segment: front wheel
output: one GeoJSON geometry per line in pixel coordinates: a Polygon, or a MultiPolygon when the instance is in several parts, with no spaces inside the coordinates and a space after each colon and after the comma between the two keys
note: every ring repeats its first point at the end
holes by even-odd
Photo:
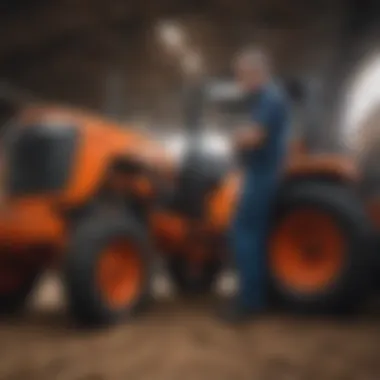
{"type": "Polygon", "coordinates": [[[368,282],[370,270],[370,247],[369,242],[370,230],[368,221],[361,204],[348,190],[334,185],[313,183],[303,183],[288,189],[280,200],[274,226],[269,243],[268,267],[271,292],[279,302],[294,310],[313,312],[334,312],[355,308],[368,294],[368,282]]]}
{"type": "Polygon", "coordinates": [[[64,270],[64,283],[71,312],[78,321],[87,325],[110,325],[133,316],[144,306],[149,298],[151,275],[151,262],[149,241],[142,226],[132,217],[127,219],[121,216],[114,215],[106,217],[99,215],[83,221],[72,237],[67,254],[66,263],[64,270]]]}

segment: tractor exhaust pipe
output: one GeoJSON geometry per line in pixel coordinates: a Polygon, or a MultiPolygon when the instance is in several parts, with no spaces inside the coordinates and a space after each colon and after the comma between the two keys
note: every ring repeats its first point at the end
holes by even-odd
{"type": "Polygon", "coordinates": [[[185,82],[183,97],[183,126],[185,133],[187,143],[186,152],[188,154],[197,151],[201,143],[203,124],[203,113],[206,100],[205,95],[205,87],[202,78],[198,78],[185,82]]]}
{"type": "Polygon", "coordinates": [[[183,99],[183,121],[185,130],[190,138],[198,137],[198,136],[202,129],[202,122],[205,99],[205,88],[203,83],[199,78],[198,80],[189,82],[185,84],[184,94],[183,99]]]}

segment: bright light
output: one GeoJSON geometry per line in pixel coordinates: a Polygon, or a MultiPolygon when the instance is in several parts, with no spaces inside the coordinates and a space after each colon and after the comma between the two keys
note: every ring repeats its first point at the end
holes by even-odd
{"type": "Polygon", "coordinates": [[[158,36],[161,41],[165,46],[167,48],[174,51],[179,51],[183,49],[184,45],[184,31],[178,23],[165,21],[160,23],[157,27],[158,36]]]}
{"type": "Polygon", "coordinates": [[[215,83],[211,83],[206,89],[210,101],[218,102],[225,101],[238,100],[242,98],[243,94],[242,90],[239,87],[234,81],[216,81],[215,83]]]}
{"type": "Polygon", "coordinates": [[[210,150],[216,154],[219,155],[223,155],[221,156],[227,155],[231,153],[231,146],[229,141],[226,136],[223,135],[215,132],[206,132],[204,136],[203,145],[204,143],[203,148],[206,150],[210,150]]]}
{"type": "Polygon", "coordinates": [[[359,72],[355,78],[348,94],[343,116],[343,128],[344,138],[349,147],[354,148],[354,150],[359,137],[360,129],[375,108],[380,105],[380,54],[376,54],[359,72]]]}
{"type": "MultiPolygon", "coordinates": [[[[220,156],[224,157],[230,155],[232,151],[231,146],[227,137],[223,135],[216,132],[203,132],[201,139],[201,148],[214,154],[220,156]]],[[[181,160],[183,156],[186,151],[188,140],[186,134],[174,134],[176,135],[171,135],[165,138],[164,143],[166,146],[166,148],[176,159],[181,160]]]]}

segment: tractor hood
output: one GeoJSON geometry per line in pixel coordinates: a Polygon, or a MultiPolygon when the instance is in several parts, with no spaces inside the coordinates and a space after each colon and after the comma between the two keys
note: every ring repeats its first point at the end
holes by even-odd
{"type": "Polygon", "coordinates": [[[42,193],[58,191],[64,188],[68,180],[73,162],[73,157],[79,137],[78,131],[75,126],[69,123],[62,122],[58,124],[40,120],[33,123],[22,124],[18,126],[17,122],[12,129],[11,127],[8,134],[5,139],[3,147],[7,158],[6,183],[7,191],[12,195],[30,195],[42,193]]]}

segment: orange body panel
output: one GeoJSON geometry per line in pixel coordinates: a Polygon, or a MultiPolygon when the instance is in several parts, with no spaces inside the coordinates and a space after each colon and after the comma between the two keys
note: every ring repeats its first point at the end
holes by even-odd
{"type": "MultiPolygon", "coordinates": [[[[140,132],[135,132],[95,115],[73,109],[58,107],[35,106],[25,109],[19,116],[20,125],[27,126],[35,122],[43,121],[50,123],[54,127],[54,122],[64,122],[77,128],[80,132],[79,145],[75,153],[69,184],[57,197],[60,203],[67,205],[77,204],[87,200],[98,187],[103,179],[107,169],[112,161],[117,158],[130,157],[137,161],[145,162],[152,166],[163,167],[168,161],[166,152],[147,136],[140,132]]],[[[140,179],[134,186],[136,191],[141,190],[144,195],[151,191],[147,183],[140,179]]]]}
{"type": "Polygon", "coordinates": [[[156,246],[163,255],[176,255],[185,256],[190,264],[199,264],[210,259],[215,252],[204,244],[203,238],[206,236],[210,237],[214,232],[219,233],[221,230],[210,229],[210,224],[202,221],[192,224],[182,215],[164,211],[160,212],[152,212],[150,222],[156,246]]]}
{"type": "Polygon", "coordinates": [[[58,246],[63,242],[65,234],[65,230],[63,222],[57,216],[51,206],[53,205],[45,198],[36,198],[32,199],[25,199],[9,202],[0,209],[0,245],[15,246],[20,246],[44,244],[50,244],[58,246]]]}
{"type": "Polygon", "coordinates": [[[153,211],[150,217],[150,226],[155,237],[157,246],[164,251],[171,253],[179,249],[182,250],[184,244],[186,244],[189,230],[189,226],[187,220],[181,216],[166,210],[160,211],[153,211]]]}
{"type": "Polygon", "coordinates": [[[150,225],[158,247],[165,253],[175,253],[186,254],[193,246],[198,245],[201,236],[221,233],[227,228],[234,210],[238,192],[240,187],[241,177],[240,172],[232,172],[210,196],[206,203],[207,207],[205,220],[191,224],[184,216],[168,210],[153,211],[150,217],[150,225]],[[194,232],[199,239],[193,237],[194,232]]]}
{"type": "MultiPolygon", "coordinates": [[[[94,115],[68,108],[40,106],[33,106],[24,109],[16,120],[16,127],[21,128],[32,128],[42,122],[54,128],[56,124],[66,124],[78,129],[79,139],[73,158],[71,172],[66,187],[59,191],[51,194],[41,194],[37,197],[23,197],[19,199],[4,199],[4,205],[0,210],[0,245],[5,244],[25,246],[40,244],[53,244],[56,248],[65,242],[65,222],[59,214],[58,209],[74,207],[89,200],[99,188],[109,172],[110,165],[114,159],[126,158],[130,157],[135,161],[142,162],[152,166],[159,166],[160,157],[166,163],[166,152],[147,136],[142,133],[130,130],[94,115]]],[[[153,191],[152,184],[148,179],[137,176],[117,179],[115,175],[115,181],[112,185],[119,186],[121,191],[130,191],[145,197],[150,197],[153,191]]]]}
{"type": "Polygon", "coordinates": [[[221,186],[214,191],[209,200],[208,206],[209,224],[214,231],[224,230],[229,224],[235,210],[242,179],[242,173],[238,172],[232,172],[223,182],[221,186]]]}
{"type": "Polygon", "coordinates": [[[355,182],[360,179],[357,167],[352,159],[341,155],[321,153],[315,154],[305,154],[290,155],[286,166],[285,177],[297,175],[310,175],[310,176],[322,174],[330,174],[342,179],[355,182]]]}

